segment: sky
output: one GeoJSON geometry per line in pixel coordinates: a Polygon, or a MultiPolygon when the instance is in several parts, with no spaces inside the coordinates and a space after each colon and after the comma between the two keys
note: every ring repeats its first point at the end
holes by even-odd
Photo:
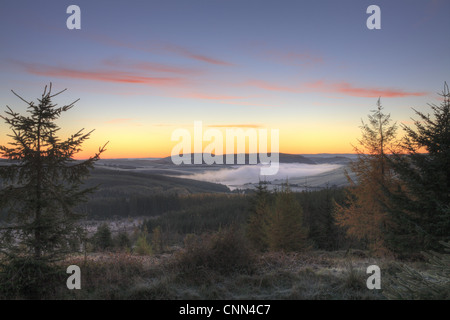
{"type": "MultiPolygon", "coordinates": [[[[427,103],[437,103],[445,81],[450,81],[450,41],[448,37],[450,2],[445,0],[415,1],[411,0],[271,1],[263,0],[101,1],[43,1],[3,0],[0,4],[0,113],[7,107],[24,114],[27,106],[13,94],[13,90],[29,101],[35,101],[51,81],[53,92],[68,89],[53,99],[59,106],[81,99],[58,120],[63,137],[82,129],[94,131],[78,156],[84,159],[97,151],[98,147],[109,141],[104,158],[145,158],[169,156],[177,141],[171,141],[172,132],[180,128],[193,132],[194,122],[201,121],[205,130],[233,128],[279,130],[279,152],[302,154],[329,153],[352,153],[361,132],[360,125],[380,99],[385,111],[398,123],[411,124],[415,109],[426,113],[431,111],[427,103]],[[372,13],[365,12],[370,5],[378,5],[381,11],[380,29],[369,29],[365,23],[372,13]],[[68,29],[66,22],[72,15],[66,10],[71,4],[80,7],[80,29],[68,29]]],[[[6,124],[0,123],[0,145],[7,144],[10,130],[6,124]]]]}

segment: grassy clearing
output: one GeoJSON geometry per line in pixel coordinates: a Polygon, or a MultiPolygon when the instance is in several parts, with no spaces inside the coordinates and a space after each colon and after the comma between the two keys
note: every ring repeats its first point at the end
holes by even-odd
{"type": "Polygon", "coordinates": [[[149,299],[153,300],[166,299],[287,299],[341,299],[385,299],[381,290],[369,290],[366,286],[367,275],[364,273],[368,265],[376,263],[383,269],[389,270],[390,261],[378,261],[357,257],[344,257],[345,252],[323,252],[317,251],[301,254],[268,253],[252,257],[252,261],[236,267],[235,271],[230,268],[225,271],[207,263],[203,264],[196,261],[187,261],[185,256],[188,252],[183,249],[174,253],[155,256],[138,256],[127,254],[91,255],[86,260],[82,257],[73,257],[65,263],[78,264],[82,271],[82,290],[61,289],[55,298],[60,299],[149,299]]]}
{"type": "MultiPolygon", "coordinates": [[[[271,252],[257,253],[251,249],[242,232],[234,228],[227,228],[214,232],[204,233],[200,235],[191,234],[185,237],[183,245],[166,249],[162,253],[145,255],[128,252],[91,253],[69,257],[59,265],[59,276],[51,282],[59,286],[42,299],[123,300],[199,299],[204,300],[264,299],[277,300],[347,300],[386,299],[383,291],[399,271],[396,260],[388,258],[370,258],[361,250],[345,251],[307,251],[300,253],[271,252]],[[382,290],[369,290],[365,284],[369,275],[365,273],[369,265],[378,265],[381,270],[382,290]],[[69,265],[78,265],[81,270],[81,290],[68,290],[66,286],[68,275],[64,272],[69,265]]],[[[420,262],[408,263],[415,268],[423,268],[424,264],[420,262]]],[[[19,299],[24,297],[14,296],[19,299]]]]}

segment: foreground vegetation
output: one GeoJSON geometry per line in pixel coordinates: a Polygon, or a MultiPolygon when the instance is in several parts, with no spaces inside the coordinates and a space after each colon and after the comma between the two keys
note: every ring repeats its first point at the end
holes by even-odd
{"type": "MultiPolygon", "coordinates": [[[[256,255],[249,247],[242,234],[231,228],[201,236],[187,236],[184,247],[167,249],[161,254],[142,255],[120,252],[106,252],[72,256],[60,264],[60,273],[53,278],[53,291],[42,293],[44,299],[219,299],[325,299],[329,300],[402,298],[401,294],[410,293],[422,294],[421,298],[448,298],[445,294],[448,290],[450,283],[443,283],[443,296],[429,296],[426,280],[421,279],[422,287],[415,290],[405,290],[398,275],[407,270],[425,275],[431,269],[429,264],[422,262],[409,262],[400,265],[393,258],[369,258],[361,250],[341,251],[311,251],[299,253],[268,252],[256,255]],[[63,269],[72,263],[81,267],[81,290],[68,290],[65,285],[67,275],[63,276],[63,269]],[[368,265],[378,264],[382,271],[382,290],[369,290],[366,285],[367,276],[366,271],[368,265]]],[[[24,298],[17,291],[17,298],[24,298]]]]}
{"type": "Polygon", "coordinates": [[[372,261],[358,257],[348,256],[344,258],[345,252],[313,252],[302,254],[269,253],[254,257],[252,262],[244,266],[236,266],[236,270],[217,270],[197,256],[200,261],[191,261],[187,264],[184,250],[169,256],[142,257],[131,255],[105,255],[89,258],[86,263],[83,257],[71,259],[68,263],[80,265],[83,271],[82,290],[70,291],[63,287],[52,298],[73,299],[241,299],[385,299],[381,291],[367,289],[365,269],[372,261]]]}
{"type": "Polygon", "coordinates": [[[53,265],[51,270],[36,269],[36,265],[10,266],[0,272],[3,285],[0,289],[0,298],[27,299],[33,284],[22,280],[36,277],[36,270],[45,271],[49,285],[37,292],[41,299],[119,299],[123,300],[152,299],[284,299],[364,300],[407,299],[449,299],[450,285],[448,270],[450,254],[442,255],[430,254],[427,261],[399,261],[389,257],[378,258],[370,257],[367,250],[338,250],[334,251],[308,250],[301,252],[260,252],[253,250],[243,231],[233,226],[214,232],[208,232],[201,235],[187,234],[181,246],[163,247],[159,253],[151,252],[155,245],[154,237],[149,243],[150,251],[140,252],[138,240],[133,250],[96,251],[83,254],[75,254],[53,265]],[[65,271],[68,265],[78,265],[81,269],[81,290],[68,290],[66,286],[67,275],[65,271]],[[369,265],[378,265],[381,270],[381,289],[368,290],[366,283],[368,275],[366,271],[369,265]]]}

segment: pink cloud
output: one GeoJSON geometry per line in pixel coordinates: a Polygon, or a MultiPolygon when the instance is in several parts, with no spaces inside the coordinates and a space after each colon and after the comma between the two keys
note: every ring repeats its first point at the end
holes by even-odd
{"type": "Polygon", "coordinates": [[[360,97],[386,97],[391,98],[413,96],[422,96],[427,94],[424,92],[409,92],[402,90],[397,89],[381,88],[363,88],[355,87],[348,83],[342,82],[343,83],[333,84],[332,86],[336,92],[347,95],[351,96],[360,97]]]}
{"type": "Polygon", "coordinates": [[[193,52],[185,48],[173,45],[165,45],[164,48],[168,51],[199,61],[208,63],[210,64],[226,66],[232,66],[235,64],[220,59],[193,52]]]}
{"type": "Polygon", "coordinates": [[[226,61],[197,52],[194,52],[186,48],[179,46],[162,42],[154,43],[150,45],[146,43],[134,43],[121,40],[114,39],[102,34],[95,34],[89,33],[86,37],[95,42],[104,44],[109,46],[120,47],[135,50],[148,52],[153,53],[163,52],[165,54],[169,52],[186,57],[192,59],[210,64],[227,66],[231,66],[235,64],[226,61]]]}
{"type": "Polygon", "coordinates": [[[103,62],[106,66],[110,67],[123,68],[129,68],[144,71],[159,73],[169,73],[185,75],[192,75],[201,73],[201,71],[196,69],[187,68],[167,65],[158,63],[150,62],[125,62],[119,59],[110,59],[103,62]]]}
{"type": "Polygon", "coordinates": [[[70,78],[119,83],[127,83],[144,84],[154,86],[178,86],[184,81],[180,78],[168,77],[149,77],[130,72],[114,71],[104,71],[100,70],[88,71],[77,70],[68,68],[59,67],[25,63],[20,63],[20,65],[24,67],[27,72],[32,74],[39,75],[63,78],[70,78]]]}
{"type": "Polygon", "coordinates": [[[185,55],[193,59],[201,61],[208,63],[217,65],[232,66],[233,64],[222,60],[216,59],[202,55],[188,52],[185,55]]]}
{"type": "Polygon", "coordinates": [[[286,86],[274,84],[259,80],[252,80],[246,83],[248,84],[263,89],[273,91],[301,93],[310,92],[319,92],[329,94],[337,93],[349,96],[358,97],[387,97],[392,98],[412,96],[422,96],[428,94],[425,92],[410,92],[399,89],[371,87],[356,87],[346,82],[332,83],[327,83],[321,80],[312,82],[305,83],[294,86],[286,86]]]}
{"type": "Polygon", "coordinates": [[[247,50],[250,50],[252,55],[256,56],[265,60],[279,64],[283,64],[288,66],[301,67],[310,67],[318,65],[323,65],[325,61],[324,57],[320,54],[313,52],[310,50],[305,48],[285,47],[275,47],[272,45],[270,45],[266,42],[256,41],[258,42],[252,41],[246,45],[247,50]]]}

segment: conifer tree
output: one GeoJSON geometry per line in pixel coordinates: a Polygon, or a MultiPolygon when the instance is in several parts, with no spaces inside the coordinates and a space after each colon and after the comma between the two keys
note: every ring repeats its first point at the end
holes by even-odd
{"type": "Polygon", "coordinates": [[[114,239],[116,244],[119,249],[129,250],[131,247],[131,241],[126,231],[123,231],[119,233],[115,239],[114,239]]]}
{"type": "MultiPolygon", "coordinates": [[[[36,103],[30,102],[13,92],[19,98],[26,103],[28,115],[22,115],[7,107],[6,116],[0,116],[11,129],[9,146],[0,146],[0,157],[9,160],[0,166],[0,178],[3,186],[0,192],[0,207],[7,215],[7,222],[0,226],[0,260],[6,263],[3,268],[8,265],[20,265],[24,260],[42,266],[61,259],[71,250],[70,243],[79,236],[82,230],[78,223],[82,215],[73,209],[95,188],[82,189],[83,179],[87,177],[94,164],[105,149],[101,147],[95,155],[84,161],[78,161],[73,158],[81,150],[81,146],[90,136],[91,132],[84,133],[83,129],[63,140],[57,135],[60,128],[56,122],[63,113],[71,109],[78,100],[70,104],[60,107],[53,103],[52,99],[64,91],[52,94],[51,83],[36,103]]],[[[43,278],[38,269],[35,276],[42,280],[43,278]]]]}
{"type": "Polygon", "coordinates": [[[354,147],[359,159],[351,163],[350,170],[356,174],[356,181],[352,180],[347,172],[347,177],[351,185],[348,189],[346,205],[336,205],[335,215],[337,224],[345,228],[348,236],[363,241],[374,254],[386,254],[386,247],[384,240],[384,233],[387,226],[388,217],[382,204],[383,192],[384,188],[390,188],[393,173],[386,159],[386,153],[395,148],[397,125],[391,123],[390,115],[383,113],[383,108],[379,99],[377,103],[377,108],[368,117],[368,123],[362,122],[362,137],[358,141],[361,147],[354,147]]]}
{"type": "Polygon", "coordinates": [[[110,249],[113,247],[113,243],[112,234],[108,224],[104,223],[97,229],[97,230],[93,237],[94,244],[97,249],[102,250],[110,249]]]}
{"type": "Polygon", "coordinates": [[[153,249],[151,244],[148,239],[148,231],[146,226],[144,226],[143,230],[140,231],[137,238],[134,249],[134,252],[139,255],[150,255],[153,253],[153,249]]]}
{"type": "Polygon", "coordinates": [[[288,185],[286,183],[276,195],[274,207],[270,219],[270,223],[268,227],[268,236],[269,246],[272,251],[277,251],[296,252],[305,250],[307,246],[306,242],[307,236],[307,231],[303,224],[303,212],[302,208],[292,193],[288,185]]]}
{"type": "Polygon", "coordinates": [[[250,213],[247,225],[246,234],[249,241],[253,247],[258,250],[263,251],[268,248],[267,229],[268,219],[270,214],[271,206],[270,192],[267,190],[267,186],[260,181],[260,182],[256,189],[255,195],[251,198],[251,202],[250,213]]]}
{"type": "Polygon", "coordinates": [[[158,224],[158,226],[154,228],[153,227],[152,234],[151,246],[155,254],[156,253],[161,253],[163,250],[163,241],[161,228],[158,224]]]}
{"type": "Polygon", "coordinates": [[[388,299],[417,300],[450,300],[450,241],[440,243],[444,249],[444,253],[433,252],[433,251],[422,253],[427,259],[426,270],[420,271],[408,266],[404,265],[400,267],[401,271],[396,274],[390,279],[389,284],[383,293],[388,299]]]}
{"type": "Polygon", "coordinates": [[[392,156],[387,159],[396,172],[397,188],[388,191],[389,200],[386,204],[393,221],[392,232],[388,232],[389,244],[397,252],[417,252],[430,249],[438,249],[437,244],[441,241],[450,241],[450,95],[448,87],[445,83],[440,105],[429,104],[433,112],[433,116],[414,110],[420,119],[414,121],[414,128],[403,125],[406,135],[402,143],[400,152],[394,152],[392,156]]]}

